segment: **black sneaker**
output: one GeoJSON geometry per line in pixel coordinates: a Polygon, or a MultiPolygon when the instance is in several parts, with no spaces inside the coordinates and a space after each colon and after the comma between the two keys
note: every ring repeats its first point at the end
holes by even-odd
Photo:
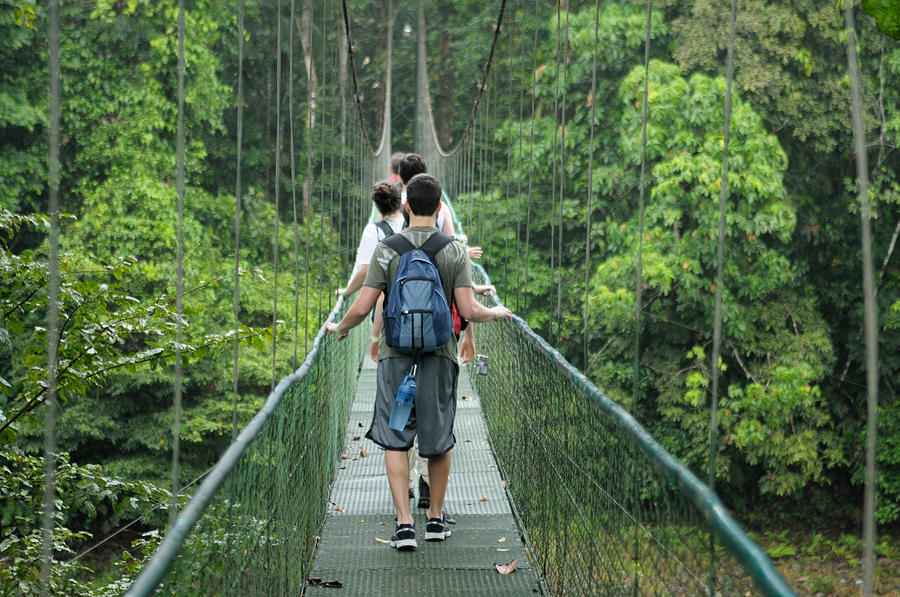
{"type": "Polygon", "coordinates": [[[442,511],[441,518],[428,518],[426,524],[425,541],[442,541],[451,535],[451,531],[445,514],[442,511]]]}
{"type": "Polygon", "coordinates": [[[429,485],[425,482],[423,477],[420,475],[418,480],[419,498],[417,505],[420,508],[430,508],[430,490],[429,485]]]}
{"type": "Polygon", "coordinates": [[[395,532],[390,542],[391,546],[399,550],[406,551],[417,549],[416,534],[415,529],[413,524],[395,524],[395,532]]]}

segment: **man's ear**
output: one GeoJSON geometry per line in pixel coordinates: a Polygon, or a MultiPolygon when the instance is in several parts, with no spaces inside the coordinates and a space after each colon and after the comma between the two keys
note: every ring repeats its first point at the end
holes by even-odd
{"type": "Polygon", "coordinates": [[[436,213],[435,211],[435,215],[439,214],[443,206],[443,202],[441,201],[439,201],[438,207],[436,213]]]}
{"type": "Polygon", "coordinates": [[[404,204],[404,209],[407,213],[411,215],[411,210],[408,201],[404,204]]]}

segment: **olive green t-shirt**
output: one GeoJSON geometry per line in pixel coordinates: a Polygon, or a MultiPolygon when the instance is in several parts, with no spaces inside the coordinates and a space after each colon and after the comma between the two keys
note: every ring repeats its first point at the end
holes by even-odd
{"type": "MultiPolygon", "coordinates": [[[[465,247],[456,240],[448,244],[437,253],[434,260],[440,276],[445,295],[450,300],[453,296],[453,289],[459,287],[473,287],[471,267],[465,247]]],[[[395,276],[399,263],[399,255],[381,241],[376,247],[363,285],[384,291],[389,290],[395,276]]],[[[413,226],[399,232],[416,247],[420,247],[437,229],[432,226],[413,226]]],[[[457,339],[452,333],[449,343],[433,353],[457,362],[457,339]]],[[[390,357],[407,356],[408,353],[403,353],[388,346],[382,337],[379,347],[379,360],[390,357]]]]}

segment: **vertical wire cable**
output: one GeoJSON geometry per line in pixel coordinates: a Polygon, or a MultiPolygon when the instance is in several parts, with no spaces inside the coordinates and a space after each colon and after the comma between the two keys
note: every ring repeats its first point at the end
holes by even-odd
{"type": "MultiPolygon", "coordinates": [[[[313,100],[312,87],[312,64],[311,60],[306,66],[307,84],[306,127],[306,149],[307,163],[306,178],[304,182],[303,199],[305,234],[305,251],[304,255],[305,267],[305,291],[304,314],[304,353],[309,353],[309,287],[310,269],[309,265],[310,257],[310,235],[312,172],[312,104],[313,100]]],[[[305,0],[304,12],[311,12],[310,0],[305,0]]],[[[311,34],[305,45],[311,54],[311,34]]],[[[304,26],[304,35],[308,27],[304,26]]],[[[308,19],[305,14],[303,20],[308,19]]]]}
{"type": "MultiPolygon", "coordinates": [[[[322,80],[317,88],[317,106],[321,106],[321,113],[319,118],[320,130],[320,163],[318,180],[319,184],[320,209],[319,220],[320,224],[319,247],[317,306],[317,329],[323,325],[323,319],[325,315],[322,309],[324,281],[324,272],[326,268],[325,239],[325,193],[324,189],[325,173],[325,135],[327,110],[323,99],[324,91],[327,87],[327,75],[328,69],[324,67],[325,62],[327,25],[325,21],[326,13],[323,6],[321,13],[322,22],[321,33],[322,44],[321,49],[321,59],[323,67],[320,71],[322,80]]],[[[312,50],[310,60],[315,59],[312,50]]],[[[310,23],[314,22],[312,13],[310,23]]]]}
{"type": "MultiPolygon", "coordinates": [[[[559,113],[559,88],[561,17],[561,0],[556,1],[556,52],[554,77],[555,83],[553,109],[554,118],[553,127],[551,190],[550,223],[550,279],[551,289],[557,265],[555,261],[556,257],[556,224],[555,220],[556,214],[556,195],[558,166],[557,162],[558,156],[558,147],[560,123],[561,119],[559,113]]],[[[549,317],[550,323],[548,337],[552,332],[553,320],[549,317]]]]}
{"type": "Polygon", "coordinates": [[[563,75],[562,96],[560,146],[560,175],[558,237],[557,248],[558,254],[557,265],[558,269],[557,280],[557,307],[556,312],[557,346],[561,344],[562,335],[561,328],[562,306],[562,278],[563,274],[562,249],[564,224],[563,223],[563,216],[565,185],[566,133],[567,83],[568,65],[569,37],[569,10],[567,5],[565,21],[565,38],[563,50],[563,75]]]}
{"type": "Polygon", "coordinates": [[[591,269],[591,216],[593,189],[594,126],[595,122],[596,85],[597,48],[599,41],[599,0],[595,0],[595,13],[594,34],[592,60],[591,100],[589,145],[588,182],[586,205],[585,263],[584,280],[583,329],[583,347],[584,373],[586,377],[590,379],[590,363],[588,345],[589,313],[589,300],[591,269]]]}
{"type": "MultiPolygon", "coordinates": [[[[718,424],[717,420],[719,381],[719,360],[721,352],[722,332],[722,308],[724,289],[724,273],[726,222],[726,213],[728,194],[728,159],[732,102],[732,88],[734,68],[735,25],[737,0],[731,0],[729,27],[729,37],[727,53],[727,78],[724,102],[723,135],[723,149],[719,206],[716,286],[715,299],[713,344],[711,368],[711,402],[710,411],[708,484],[711,489],[715,489],[716,470],[718,447],[718,424]]],[[[714,535],[710,532],[710,596],[714,597],[716,593],[716,564],[714,535]]]]}
{"type": "Polygon", "coordinates": [[[526,217],[525,264],[523,287],[523,317],[527,319],[528,307],[528,299],[530,252],[530,224],[533,193],[534,147],[534,126],[536,102],[537,54],[539,19],[539,2],[535,0],[534,9],[534,35],[532,49],[532,70],[531,109],[529,143],[529,148],[528,195],[526,217]]]}
{"type": "MultiPolygon", "coordinates": [[[[652,0],[648,0],[646,15],[644,65],[644,84],[642,104],[641,141],[641,162],[639,204],[638,248],[636,264],[634,327],[633,381],[631,413],[634,418],[638,419],[638,412],[637,408],[639,391],[640,348],[642,297],[642,260],[645,200],[646,194],[646,178],[647,160],[646,156],[648,109],[649,64],[652,10],[652,0]]],[[[633,594],[637,595],[639,591],[639,523],[635,517],[633,556],[634,565],[633,572],[633,594]]],[[[638,488],[636,483],[633,492],[634,505],[638,505],[638,488]]]]}
{"type": "Polygon", "coordinates": [[[290,5],[289,30],[288,98],[289,125],[288,129],[290,138],[289,149],[291,180],[292,224],[294,247],[293,263],[294,285],[294,329],[292,370],[296,370],[298,365],[299,317],[299,240],[296,193],[296,173],[294,115],[294,101],[293,97],[294,81],[293,75],[294,49],[295,0],[291,0],[290,5]]]}
{"type": "Polygon", "coordinates": [[[184,45],[185,41],[185,27],[184,0],[178,0],[178,57],[177,76],[178,80],[177,101],[178,105],[176,150],[177,230],[177,271],[176,296],[175,384],[174,401],[173,436],[172,465],[171,469],[172,485],[171,505],[169,515],[169,525],[173,524],[177,515],[177,498],[179,491],[180,434],[182,410],[182,342],[184,273],[183,262],[184,247],[183,230],[184,192],[185,185],[184,124],[185,67],[184,45]]]}
{"type": "MultiPolygon", "coordinates": [[[[523,157],[524,117],[525,61],[525,28],[520,25],[520,44],[519,55],[520,59],[519,104],[519,120],[518,169],[516,200],[516,247],[515,286],[516,294],[515,309],[517,313],[521,312],[521,290],[520,286],[521,248],[522,241],[521,232],[522,221],[521,214],[522,178],[523,157]]],[[[519,13],[521,17],[521,22],[525,24],[525,7],[524,0],[520,0],[519,7],[519,13]]]]}
{"type": "Polygon", "coordinates": [[[272,331],[272,370],[271,389],[274,389],[277,377],[277,317],[278,279],[280,254],[279,247],[280,210],[281,138],[282,129],[281,106],[282,66],[281,45],[281,27],[282,7],[281,0],[276,3],[276,23],[277,27],[276,40],[276,135],[274,185],[275,189],[275,204],[273,250],[274,269],[272,331]]]}
{"type": "Polygon", "coordinates": [[[235,211],[235,230],[234,234],[235,254],[233,307],[234,327],[233,350],[233,382],[232,386],[233,394],[232,417],[232,441],[237,437],[238,416],[237,411],[239,374],[238,370],[239,354],[240,280],[240,252],[242,201],[242,185],[241,178],[242,160],[243,116],[244,93],[243,84],[244,22],[244,0],[238,0],[238,87],[236,137],[235,211]]]}
{"type": "Polygon", "coordinates": [[[350,240],[349,219],[344,208],[344,181],[349,175],[349,161],[346,155],[347,100],[346,96],[347,84],[347,41],[346,32],[343,27],[338,27],[339,31],[339,67],[340,77],[339,82],[340,98],[340,164],[344,174],[338,177],[338,194],[339,232],[339,245],[344,250],[338,259],[343,259],[345,255],[349,255],[350,248],[349,244],[350,240]],[[347,230],[344,234],[344,222],[347,226],[347,230]]]}
{"type": "MultiPolygon", "coordinates": [[[[509,201],[510,193],[510,178],[513,171],[512,154],[513,145],[512,138],[513,99],[508,99],[507,104],[506,131],[507,137],[505,179],[505,190],[502,198],[505,204],[509,201]]],[[[504,208],[504,229],[503,233],[504,243],[503,263],[504,275],[504,304],[510,304],[510,295],[509,266],[512,260],[509,254],[509,223],[510,216],[508,204],[504,208]]],[[[507,75],[507,95],[514,89],[514,61],[513,46],[509,43],[507,61],[508,66],[507,75]]],[[[514,39],[513,23],[510,23],[510,41],[514,39]]],[[[519,21],[513,21],[517,25],[519,21]]]]}
{"type": "Polygon", "coordinates": [[[60,116],[60,53],[59,8],[58,0],[49,0],[47,11],[49,51],[49,82],[50,100],[48,174],[48,208],[50,220],[49,241],[47,318],[47,375],[46,410],[44,441],[44,465],[42,531],[41,597],[47,597],[50,593],[53,551],[53,536],[56,488],[56,450],[58,326],[59,272],[58,249],[60,168],[59,164],[60,116]]]}
{"type": "Polygon", "coordinates": [[[639,386],[640,346],[642,298],[642,259],[644,216],[646,189],[646,157],[648,105],[649,62],[652,7],[652,0],[648,0],[646,15],[645,46],[644,59],[644,84],[642,106],[641,161],[639,205],[638,248],[636,264],[635,307],[634,315],[635,335],[635,343],[633,359],[633,386],[631,412],[636,416],[639,386]]]}
{"type": "Polygon", "coordinates": [[[863,545],[864,557],[863,592],[866,597],[873,595],[874,587],[874,545],[876,540],[875,499],[877,478],[876,473],[878,382],[878,320],[875,299],[874,268],[873,263],[870,202],[868,194],[868,168],[863,117],[863,112],[854,18],[855,0],[845,0],[845,25],[848,33],[847,47],[851,97],[851,111],[860,205],[864,308],[867,397],[866,453],[863,525],[863,545]]]}

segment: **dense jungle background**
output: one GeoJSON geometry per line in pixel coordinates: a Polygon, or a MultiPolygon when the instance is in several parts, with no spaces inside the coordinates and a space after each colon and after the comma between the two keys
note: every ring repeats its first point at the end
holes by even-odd
{"type": "MultiPolygon", "coordinates": [[[[640,421],[666,448],[699,474],[708,467],[708,410],[728,6],[713,0],[662,0],[654,4],[651,32],[647,205],[643,248],[644,302],[639,403],[632,405],[634,288],[646,3],[600,2],[593,92],[595,2],[564,2],[552,19],[534,22],[535,3],[510,1],[477,119],[470,121],[493,35],[499,4],[466,0],[426,2],[428,71],[436,135],[445,148],[474,133],[479,155],[468,174],[477,181],[451,200],[502,300],[640,421]]],[[[849,110],[846,37],[841,9],[830,1],[739,1],[731,147],[717,491],[800,594],[847,595],[858,592],[866,406],[859,206],[849,110]]],[[[175,251],[176,3],[172,0],[70,0],[61,3],[62,117],[61,159],[59,465],[53,584],[58,595],[118,595],[159,540],[168,515],[175,327],[175,251]]],[[[191,0],[186,3],[185,404],[181,434],[181,485],[188,485],[210,467],[231,441],[234,404],[239,427],[258,410],[274,381],[295,368],[335,302],[333,290],[346,282],[369,203],[363,174],[335,169],[333,155],[367,155],[366,147],[348,142],[347,131],[365,130],[373,140],[383,124],[387,2],[350,2],[360,121],[345,76],[316,69],[315,44],[337,53],[344,21],[339,2],[297,2],[296,18],[289,21],[286,2],[247,2],[245,22],[238,391],[232,389],[238,27],[235,1],[191,0]],[[292,191],[299,193],[306,246],[295,269],[292,191]],[[292,56],[276,45],[278,16],[295,37],[292,56]],[[344,106],[340,118],[316,117],[317,103],[344,106]],[[299,149],[292,165],[286,139],[291,134],[299,149]],[[277,312],[272,297],[275,279],[284,304],[277,312]],[[291,102],[293,122],[278,116],[291,102]]],[[[46,366],[48,49],[44,5],[0,1],[0,520],[0,595],[38,595],[46,366]]],[[[879,322],[877,551],[879,594],[900,594],[900,269],[895,251],[900,225],[900,53],[898,24],[860,11],[857,18],[870,182],[879,322]]],[[[415,151],[417,6],[412,0],[394,0],[391,150],[415,151]]]]}

